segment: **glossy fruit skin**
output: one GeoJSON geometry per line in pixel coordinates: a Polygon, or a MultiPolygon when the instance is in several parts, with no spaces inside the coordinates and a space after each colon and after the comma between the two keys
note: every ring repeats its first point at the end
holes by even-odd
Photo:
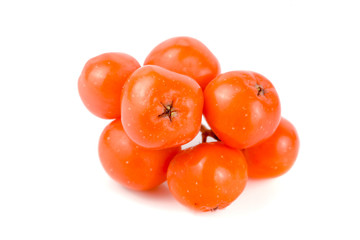
{"type": "Polygon", "coordinates": [[[120,105],[121,91],[124,83],[133,72],[141,66],[133,57],[123,53],[104,53],[89,60],[84,67],[78,81],[78,91],[83,102],[89,111],[100,118],[109,119],[120,118],[120,105]]]}
{"type": "Polygon", "coordinates": [[[167,40],[161,43],[152,50],[145,60],[144,65],[157,65],[172,71],[189,76],[198,82],[198,84],[205,90],[206,85],[220,73],[220,65],[217,59],[204,44],[194,38],[186,37],[176,37],[167,40]]]}
{"type": "Polygon", "coordinates": [[[201,211],[211,211],[224,208],[233,202],[241,193],[244,189],[247,181],[247,167],[245,159],[241,151],[228,147],[220,142],[215,142],[211,143],[203,143],[191,148],[186,149],[174,157],[170,164],[168,169],[167,178],[169,189],[173,196],[182,204],[190,208],[201,211]]]}
{"type": "Polygon", "coordinates": [[[269,178],[281,176],[289,170],[293,165],[297,157],[299,149],[299,138],[295,127],[286,119],[282,118],[278,127],[272,136],[259,144],[247,149],[243,150],[246,159],[248,164],[248,175],[252,178],[269,178]]]}
{"type": "Polygon", "coordinates": [[[239,149],[248,148],[269,137],[274,133],[281,119],[281,109],[279,97],[272,83],[263,76],[257,73],[248,71],[232,71],[220,75],[209,83],[204,92],[204,114],[207,121],[214,133],[227,145],[239,149]]]}
{"type": "Polygon", "coordinates": [[[137,144],[144,147],[154,149],[160,149],[178,146],[182,145],[190,141],[198,134],[201,124],[203,105],[203,94],[201,88],[194,80],[187,76],[175,73],[157,66],[144,66],[133,73],[124,86],[121,108],[121,118],[126,134],[137,144]]]}
{"type": "Polygon", "coordinates": [[[152,150],[143,148],[130,140],[124,132],[120,119],[118,119],[111,122],[103,131],[100,138],[98,147],[99,155],[102,165],[109,176],[119,183],[128,188],[135,190],[146,190],[151,189],[163,183],[166,179],[167,168],[172,158],[180,151],[180,147],[161,150],[152,150]]]}

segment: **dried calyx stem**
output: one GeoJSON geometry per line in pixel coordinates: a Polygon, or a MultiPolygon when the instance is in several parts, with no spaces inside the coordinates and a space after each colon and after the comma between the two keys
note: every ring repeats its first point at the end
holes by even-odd
{"type": "Polygon", "coordinates": [[[159,114],[158,117],[165,117],[169,118],[170,122],[172,122],[173,118],[177,116],[177,110],[175,110],[173,106],[173,102],[169,103],[171,104],[166,105],[162,103],[160,104],[164,107],[163,112],[164,113],[159,114]]]}
{"type": "Polygon", "coordinates": [[[264,96],[265,94],[265,90],[260,84],[256,84],[255,87],[257,90],[257,96],[261,96],[260,95],[264,96]]]}
{"type": "Polygon", "coordinates": [[[202,124],[200,130],[200,131],[202,135],[202,143],[205,143],[207,139],[207,137],[211,137],[218,141],[221,141],[215,134],[212,130],[207,128],[202,124]]]}

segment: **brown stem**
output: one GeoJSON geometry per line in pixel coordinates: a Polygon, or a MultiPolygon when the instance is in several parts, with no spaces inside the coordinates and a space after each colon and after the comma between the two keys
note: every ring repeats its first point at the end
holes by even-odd
{"type": "Polygon", "coordinates": [[[258,92],[257,91],[257,96],[263,95],[261,96],[265,95],[265,90],[260,84],[256,84],[255,87],[256,88],[258,92]]]}
{"type": "Polygon", "coordinates": [[[202,143],[205,143],[207,139],[207,137],[211,137],[218,141],[221,141],[215,134],[212,130],[207,128],[202,124],[200,130],[200,131],[202,135],[202,143]]]}
{"type": "Polygon", "coordinates": [[[163,112],[164,113],[159,114],[158,117],[168,117],[171,123],[174,117],[176,117],[177,113],[178,112],[174,109],[173,105],[173,102],[171,102],[171,104],[166,105],[162,103],[160,104],[164,107],[163,112]]]}

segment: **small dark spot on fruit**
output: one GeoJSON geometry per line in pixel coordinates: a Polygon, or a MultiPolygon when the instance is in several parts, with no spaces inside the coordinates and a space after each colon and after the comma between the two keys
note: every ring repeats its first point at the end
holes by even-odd
{"type": "Polygon", "coordinates": [[[212,212],[218,210],[219,206],[217,206],[213,208],[210,210],[212,212]]]}

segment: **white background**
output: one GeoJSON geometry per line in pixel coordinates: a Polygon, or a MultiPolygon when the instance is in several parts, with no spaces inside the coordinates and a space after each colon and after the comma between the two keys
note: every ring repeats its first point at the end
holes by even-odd
{"type": "Polygon", "coordinates": [[[0,6],[0,210],[0,239],[223,239],[324,239],[330,237],[337,239],[360,239],[359,227],[360,141],[359,115],[360,109],[360,8],[355,1],[166,1],[1,1],[0,6]],[[165,184],[152,191],[140,193],[126,190],[111,180],[102,169],[97,154],[97,144],[100,133],[109,122],[95,117],[86,110],[77,94],[77,80],[83,66],[88,59],[104,52],[115,51],[128,53],[142,63],[152,48],[163,40],[182,35],[195,37],[207,45],[220,61],[223,72],[234,70],[251,70],[261,73],[273,82],[281,98],[283,115],[297,127],[301,142],[300,152],[296,163],[291,171],[279,178],[265,181],[250,181],[242,195],[225,210],[207,213],[195,213],[178,204],[169,193],[165,184]]]}

